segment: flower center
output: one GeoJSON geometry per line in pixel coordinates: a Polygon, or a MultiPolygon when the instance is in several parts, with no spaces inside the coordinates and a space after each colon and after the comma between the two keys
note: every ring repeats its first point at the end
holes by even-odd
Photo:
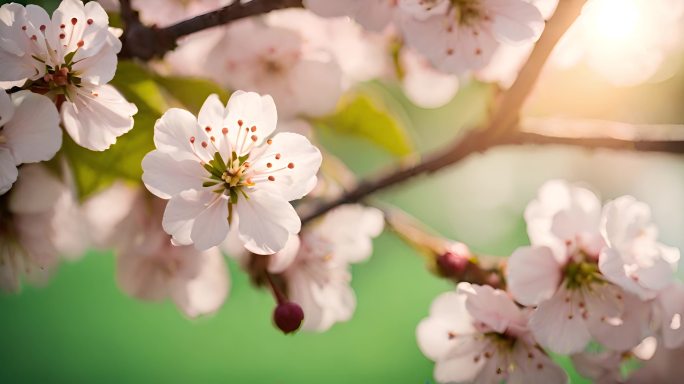
{"type": "Polygon", "coordinates": [[[455,18],[460,25],[471,26],[482,20],[488,20],[489,18],[485,13],[482,8],[479,0],[451,0],[451,5],[456,11],[455,18]]]}
{"type": "Polygon", "coordinates": [[[597,264],[590,261],[570,261],[566,266],[564,270],[565,282],[567,289],[577,289],[590,286],[596,283],[603,283],[604,281],[602,278],[597,264]]]}
{"type": "Polygon", "coordinates": [[[225,161],[219,151],[216,151],[212,160],[203,164],[204,168],[209,172],[209,180],[203,183],[203,187],[217,187],[212,191],[219,194],[224,194],[230,197],[230,203],[236,204],[240,193],[246,198],[248,198],[245,188],[253,186],[255,184],[247,174],[251,165],[248,160],[249,154],[238,156],[234,150],[229,160],[225,161]]]}

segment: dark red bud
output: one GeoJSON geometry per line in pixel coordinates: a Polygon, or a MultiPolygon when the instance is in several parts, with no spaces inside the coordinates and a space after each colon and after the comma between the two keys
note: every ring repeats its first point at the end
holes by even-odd
{"type": "Polygon", "coordinates": [[[273,319],[278,328],[285,334],[293,333],[299,329],[304,318],[304,313],[302,309],[298,304],[291,302],[283,302],[278,304],[273,313],[273,319]]]}

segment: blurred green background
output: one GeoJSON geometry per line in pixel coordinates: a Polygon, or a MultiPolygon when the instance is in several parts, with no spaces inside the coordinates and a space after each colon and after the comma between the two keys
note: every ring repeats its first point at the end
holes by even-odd
{"type": "MultiPolygon", "coordinates": [[[[271,325],[272,298],[267,292],[254,290],[236,264],[231,263],[232,286],[229,299],[217,314],[193,321],[182,316],[172,303],[143,303],[123,295],[114,281],[114,259],[111,253],[90,252],[77,262],[65,262],[46,287],[25,287],[19,295],[0,297],[0,329],[4,329],[0,359],[0,383],[65,383],[86,382],[109,383],[187,382],[276,384],[343,383],[432,383],[432,363],[418,351],[414,334],[416,325],[427,313],[432,299],[453,286],[429,274],[421,257],[388,232],[376,240],[373,257],[366,263],[354,266],[352,284],[359,302],[353,319],[322,334],[283,335],[271,325]]],[[[470,159],[430,177],[421,177],[377,197],[398,205],[447,237],[464,241],[476,251],[504,255],[527,242],[522,211],[541,183],[554,177],[590,183],[604,199],[630,193],[651,204],[664,242],[684,248],[684,159],[679,156],[584,150],[558,147],[498,148],[470,159]]],[[[572,70],[546,72],[526,108],[526,115],[603,118],[636,123],[684,123],[684,69],[651,83],[629,88],[615,88],[581,66],[572,70]]],[[[435,149],[482,119],[492,90],[486,85],[474,83],[465,86],[447,107],[429,112],[412,106],[394,86],[370,84],[367,89],[401,115],[419,153],[435,149]]],[[[396,163],[397,159],[366,141],[322,129],[317,132],[324,147],[341,158],[359,175],[367,175],[396,163]]],[[[681,57],[673,57],[668,65],[682,68],[681,57]]],[[[583,382],[565,362],[575,382],[583,382]]]]}

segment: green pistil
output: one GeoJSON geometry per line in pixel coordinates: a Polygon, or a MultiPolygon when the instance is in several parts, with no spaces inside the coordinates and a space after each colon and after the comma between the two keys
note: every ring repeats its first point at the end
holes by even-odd
{"type": "Polygon", "coordinates": [[[254,185],[245,175],[249,167],[248,156],[237,156],[236,152],[233,152],[231,158],[226,162],[222,157],[218,150],[214,155],[213,159],[207,163],[203,164],[204,168],[209,172],[211,180],[203,183],[203,187],[208,187],[219,186],[212,191],[230,197],[230,204],[236,204],[240,194],[247,200],[248,196],[244,190],[245,187],[254,185]]]}
{"type": "Polygon", "coordinates": [[[603,282],[597,264],[583,261],[584,262],[571,262],[566,266],[564,275],[566,280],[565,284],[568,289],[575,289],[588,286],[595,283],[599,283],[603,282]]]}
{"type": "Polygon", "coordinates": [[[482,12],[480,2],[479,0],[451,0],[451,5],[459,11],[457,15],[459,24],[468,26],[473,24],[478,21],[484,18],[485,15],[482,12]]]}

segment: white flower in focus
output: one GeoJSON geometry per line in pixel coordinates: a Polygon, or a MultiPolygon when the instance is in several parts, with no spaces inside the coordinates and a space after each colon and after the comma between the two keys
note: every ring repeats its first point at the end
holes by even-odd
{"type": "Polygon", "coordinates": [[[146,301],[158,301],[170,298],[185,315],[192,317],[213,313],[218,310],[225,300],[229,292],[230,282],[226,264],[218,249],[214,248],[201,252],[190,246],[175,246],[171,244],[169,235],[165,233],[160,224],[164,208],[164,201],[138,193],[129,215],[118,224],[116,229],[129,235],[125,237],[119,236],[114,245],[117,259],[117,282],[121,289],[129,295],[146,301]]]}
{"type": "Polygon", "coordinates": [[[600,202],[592,192],[560,181],[551,181],[541,186],[538,198],[528,205],[525,214],[532,246],[518,248],[508,260],[507,276],[508,288],[515,299],[525,306],[538,306],[530,318],[530,328],[540,344],[555,352],[564,354],[581,352],[593,337],[611,349],[627,350],[635,346],[644,338],[648,328],[649,307],[638,299],[605,280],[599,270],[598,255],[605,243],[600,235],[600,202]]]}
{"type": "Polygon", "coordinates": [[[328,213],[318,222],[312,225],[299,236],[292,236],[285,249],[271,256],[269,264],[269,272],[281,275],[286,283],[288,299],[301,307],[305,313],[302,330],[322,332],[329,329],[335,323],[350,320],[356,306],[356,298],[350,285],[351,277],[348,265],[366,260],[372,254],[372,239],[380,234],[384,226],[383,214],[378,209],[356,205],[343,205],[328,213]]]}
{"type": "Polygon", "coordinates": [[[157,149],[147,154],[142,163],[144,173],[142,178],[147,188],[158,197],[169,200],[163,219],[163,228],[171,235],[176,245],[193,245],[200,250],[205,250],[224,242],[232,225],[231,218],[238,219],[239,236],[248,250],[258,254],[271,254],[283,249],[290,235],[300,232],[301,221],[289,201],[301,198],[314,188],[318,169],[321,163],[321,154],[305,137],[292,133],[280,133],[268,139],[276,128],[277,114],[273,98],[250,92],[235,91],[225,107],[216,95],[210,95],[202,107],[197,118],[185,110],[171,108],[156,122],[154,138],[157,149]]]}
{"type": "Polygon", "coordinates": [[[449,74],[442,73],[433,68],[431,64],[424,58],[406,47],[401,50],[399,58],[401,66],[404,72],[401,81],[402,87],[407,97],[416,105],[425,108],[437,108],[443,106],[453,99],[459,88],[459,80],[457,76],[449,74]]]}
{"type": "Polygon", "coordinates": [[[602,222],[602,231],[609,245],[601,253],[599,261],[599,268],[609,281],[619,285],[626,290],[638,295],[643,299],[649,299],[655,297],[659,291],[672,282],[680,256],[679,250],[657,242],[657,229],[651,221],[651,212],[649,206],[630,196],[623,196],[606,204],[604,208],[602,222]]]}
{"type": "Polygon", "coordinates": [[[0,195],[8,191],[16,179],[18,174],[17,166],[23,163],[32,163],[50,160],[60,148],[62,143],[62,133],[59,127],[59,116],[53,103],[46,97],[26,91],[22,91],[9,96],[0,88],[0,195]]]}
{"type": "Polygon", "coordinates": [[[506,292],[489,287],[460,283],[456,292],[448,292],[441,295],[432,303],[429,317],[421,321],[417,329],[417,338],[420,349],[427,357],[436,362],[434,374],[436,380],[441,383],[499,383],[503,381],[511,383],[567,383],[567,377],[563,370],[559,367],[536,345],[527,328],[527,316],[509,297],[506,292]]]}
{"type": "Polygon", "coordinates": [[[535,6],[523,0],[473,0],[443,1],[403,0],[399,26],[408,44],[429,59],[437,69],[449,73],[460,74],[484,68],[490,61],[497,48],[502,44],[519,45],[535,41],[540,35],[545,23],[540,12],[535,6]]]}
{"type": "Polygon", "coordinates": [[[303,0],[304,7],[319,15],[325,17],[330,17],[349,16],[365,28],[377,32],[382,31],[393,19],[397,4],[396,0],[348,0],[344,1],[334,0],[303,0]]]}
{"type": "MultiPolygon", "coordinates": [[[[11,292],[16,292],[20,289],[22,277],[28,282],[35,285],[45,284],[58,264],[60,254],[70,259],[80,255],[70,255],[69,252],[74,250],[73,243],[66,243],[61,240],[69,236],[68,232],[75,228],[63,226],[64,218],[75,210],[69,203],[74,201],[71,191],[53,175],[42,166],[35,164],[28,164],[21,168],[17,182],[9,193],[0,197],[0,289],[11,292]]],[[[78,250],[84,249],[87,244],[83,244],[78,250]]]]}
{"type": "Polygon", "coordinates": [[[342,72],[330,53],[310,55],[303,51],[303,41],[297,32],[285,28],[271,27],[248,19],[230,26],[207,57],[205,65],[207,73],[216,81],[231,89],[252,89],[260,93],[272,95],[282,118],[290,118],[300,114],[311,116],[320,116],[333,111],[342,91],[342,72]]]}
{"type": "Polygon", "coordinates": [[[25,79],[32,80],[31,88],[40,90],[59,104],[64,127],[76,143],[91,150],[102,151],[111,146],[119,136],[129,131],[133,125],[132,117],[137,111],[135,105],[127,102],[119,92],[107,84],[114,76],[117,64],[117,54],[121,48],[121,43],[115,34],[108,26],[108,16],[97,2],[89,2],[85,7],[80,0],[63,0],[51,19],[44,9],[34,5],[22,6],[14,3],[3,5],[0,9],[0,34],[3,38],[0,47],[0,81],[15,81],[25,79]]]}

